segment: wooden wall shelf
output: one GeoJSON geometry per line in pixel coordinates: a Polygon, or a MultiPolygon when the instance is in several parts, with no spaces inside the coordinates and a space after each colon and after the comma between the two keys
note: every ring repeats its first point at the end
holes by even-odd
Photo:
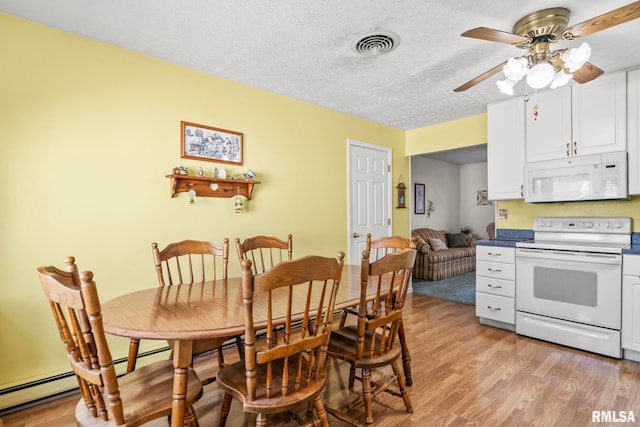
{"type": "Polygon", "coordinates": [[[230,198],[240,194],[250,200],[253,190],[255,184],[259,184],[259,181],[234,179],[225,179],[210,177],[172,174],[165,176],[171,179],[171,186],[170,191],[171,197],[175,197],[176,193],[187,192],[192,189],[196,192],[196,196],[205,197],[221,197],[230,198]]]}

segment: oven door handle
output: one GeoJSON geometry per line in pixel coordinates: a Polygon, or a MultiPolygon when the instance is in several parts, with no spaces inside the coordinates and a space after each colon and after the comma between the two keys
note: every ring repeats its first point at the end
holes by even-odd
{"type": "Polygon", "coordinates": [[[620,265],[622,262],[622,256],[618,254],[611,254],[565,251],[532,249],[526,248],[517,248],[516,256],[520,258],[543,259],[558,261],[567,261],[582,262],[602,264],[620,265]]]}

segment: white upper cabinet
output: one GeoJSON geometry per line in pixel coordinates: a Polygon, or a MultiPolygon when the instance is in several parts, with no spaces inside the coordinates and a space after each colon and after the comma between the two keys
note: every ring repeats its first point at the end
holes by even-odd
{"type": "Polygon", "coordinates": [[[487,110],[488,121],[487,126],[488,137],[487,154],[488,188],[488,198],[492,200],[523,199],[524,171],[525,121],[524,115],[525,105],[522,96],[504,101],[488,105],[487,110]]]}
{"type": "Polygon", "coordinates": [[[557,89],[530,93],[525,109],[526,133],[526,161],[530,162],[553,159],[564,158],[571,155],[571,86],[567,86],[557,89]]]}
{"type": "Polygon", "coordinates": [[[640,69],[636,69],[628,73],[628,162],[628,191],[630,195],[636,195],[640,194],[640,69]]]}
{"type": "Polygon", "coordinates": [[[603,76],[591,82],[581,85],[572,85],[572,132],[574,144],[577,145],[577,155],[587,155],[626,150],[626,73],[622,72],[603,76]]]}
{"type": "Polygon", "coordinates": [[[626,72],[621,72],[603,76],[585,84],[575,84],[561,88],[537,93],[530,93],[525,115],[526,127],[526,162],[565,158],[574,156],[587,155],[626,150],[626,72]]]}

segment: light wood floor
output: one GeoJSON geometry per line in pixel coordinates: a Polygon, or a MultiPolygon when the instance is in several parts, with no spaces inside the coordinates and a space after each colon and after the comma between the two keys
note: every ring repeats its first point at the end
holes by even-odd
{"type": "MultiPolygon", "coordinates": [[[[620,425],[640,425],[640,363],[613,359],[519,336],[514,333],[480,325],[477,320],[474,307],[413,294],[409,296],[406,304],[405,325],[411,349],[414,385],[409,389],[414,409],[414,414],[406,414],[401,399],[383,393],[374,404],[374,417],[377,426],[399,426],[587,426],[592,425],[592,411],[633,411],[637,423],[620,425]]],[[[6,426],[61,426],[74,425],[73,409],[79,397],[75,395],[19,412],[1,415],[6,426]]],[[[326,405],[338,408],[357,393],[345,391],[346,366],[330,360],[329,369],[331,373],[323,398],[326,405]]],[[[214,383],[205,387],[205,394],[196,407],[201,426],[216,426],[222,394],[214,383]]],[[[253,425],[252,418],[243,416],[238,402],[234,401],[228,426],[253,425]]],[[[285,415],[272,420],[273,425],[297,425],[285,415]]],[[[198,361],[196,369],[205,369],[215,364],[212,359],[198,361]]],[[[233,346],[225,356],[229,362],[237,358],[233,346]]],[[[148,425],[166,426],[165,419],[148,425]]],[[[363,414],[359,407],[351,412],[357,416],[363,414]]],[[[331,417],[331,425],[344,425],[331,417]]]]}

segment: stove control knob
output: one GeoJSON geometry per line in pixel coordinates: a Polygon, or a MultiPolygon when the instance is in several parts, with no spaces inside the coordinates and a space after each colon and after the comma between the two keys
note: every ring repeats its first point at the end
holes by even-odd
{"type": "Polygon", "coordinates": [[[585,228],[593,228],[594,225],[593,222],[585,222],[584,225],[585,228]]]}

